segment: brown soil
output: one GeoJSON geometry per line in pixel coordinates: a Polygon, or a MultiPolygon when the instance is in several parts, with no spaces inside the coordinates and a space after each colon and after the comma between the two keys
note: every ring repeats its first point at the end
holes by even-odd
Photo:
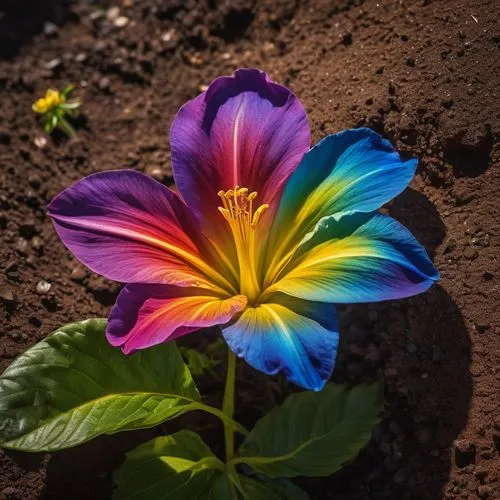
{"type": "MultiPolygon", "coordinates": [[[[390,206],[391,213],[411,229],[434,257],[443,279],[427,294],[405,301],[342,308],[342,347],[334,380],[352,382],[386,376],[386,411],[369,447],[351,464],[335,477],[297,481],[315,499],[500,499],[500,420],[498,386],[500,319],[500,146],[499,59],[500,31],[498,2],[494,0],[405,1],[319,0],[186,0],[124,0],[120,1],[0,0],[0,53],[5,59],[0,62],[0,225],[2,242],[0,248],[0,369],[61,324],[107,313],[120,287],[84,270],[61,245],[45,212],[47,202],[65,186],[92,172],[116,168],[136,168],[170,184],[168,127],[177,109],[214,78],[240,67],[258,66],[299,95],[309,114],[314,140],[348,127],[366,125],[382,133],[409,155],[420,157],[420,169],[411,187],[390,206]],[[85,101],[76,141],[55,135],[42,149],[33,140],[43,134],[29,106],[50,86],[62,87],[71,81],[85,101]],[[118,6],[129,25],[118,29],[100,8],[118,6]],[[36,294],[36,284],[42,279],[52,284],[48,294],[36,294]]],[[[195,415],[161,429],[104,438],[53,456],[0,452],[0,499],[109,499],[113,487],[109,472],[123,460],[124,452],[156,433],[186,425],[202,431],[204,438],[219,451],[221,434],[216,422],[195,415]]],[[[249,425],[288,390],[280,381],[263,377],[240,364],[238,416],[249,425]]],[[[198,381],[210,402],[219,402],[222,383],[207,376],[198,381]]],[[[201,349],[209,334],[191,336],[187,341],[201,349]]]]}

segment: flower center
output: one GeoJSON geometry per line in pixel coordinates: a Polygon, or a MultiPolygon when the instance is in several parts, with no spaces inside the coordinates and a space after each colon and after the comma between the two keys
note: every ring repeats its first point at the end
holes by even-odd
{"type": "Polygon", "coordinates": [[[255,239],[256,229],[262,215],[268,208],[269,204],[263,204],[259,206],[254,210],[253,201],[257,196],[257,192],[251,192],[246,188],[236,187],[227,191],[219,191],[218,194],[222,201],[223,206],[218,208],[225,219],[228,223],[233,236],[236,248],[240,273],[240,293],[248,297],[249,302],[254,302],[259,296],[261,290],[257,273],[257,262],[258,256],[256,250],[256,243],[255,239]]]}

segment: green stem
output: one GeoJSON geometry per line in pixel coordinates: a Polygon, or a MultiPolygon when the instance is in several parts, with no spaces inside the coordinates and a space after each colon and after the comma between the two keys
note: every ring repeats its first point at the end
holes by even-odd
{"type": "MultiPolygon", "coordinates": [[[[223,412],[232,422],[234,410],[235,376],[236,368],[236,356],[228,347],[227,370],[226,382],[225,386],[223,402],[223,412]]],[[[231,424],[224,422],[225,447],[226,459],[226,463],[229,463],[232,459],[234,455],[234,428],[231,424]]]]}

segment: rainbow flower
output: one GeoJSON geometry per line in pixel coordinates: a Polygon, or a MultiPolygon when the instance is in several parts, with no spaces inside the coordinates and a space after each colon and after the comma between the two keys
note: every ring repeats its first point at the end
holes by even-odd
{"type": "Polygon", "coordinates": [[[218,324],[230,349],[252,366],[268,374],[283,373],[287,379],[305,388],[320,390],[331,375],[335,363],[339,334],[334,304],[368,302],[403,298],[426,291],[439,277],[427,254],[407,229],[377,209],[403,191],[414,175],[417,160],[403,161],[390,143],[369,129],[352,129],[324,138],[310,150],[310,128],[301,101],[286,88],[271,81],[265,73],[254,69],[240,69],[232,76],[217,78],[206,91],[180,108],[171,128],[171,151],[174,176],[179,195],[141,173],[128,170],[110,171],[91,175],[63,191],[51,203],[48,211],[64,244],[91,270],[114,280],[126,283],[109,315],[107,339],[127,354],[218,324]]]}

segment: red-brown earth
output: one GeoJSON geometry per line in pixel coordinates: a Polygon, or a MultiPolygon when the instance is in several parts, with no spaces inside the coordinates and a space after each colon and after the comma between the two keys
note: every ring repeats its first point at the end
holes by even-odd
{"type": "MultiPolygon", "coordinates": [[[[6,0],[0,1],[0,257],[0,369],[4,369],[17,355],[64,323],[107,314],[121,286],[84,270],[60,243],[46,214],[46,205],[56,193],[87,174],[108,169],[133,167],[171,185],[168,128],[177,109],[212,80],[239,67],[260,67],[300,96],[308,112],[314,140],[348,127],[369,126],[391,140],[404,154],[420,158],[418,173],[410,188],[388,207],[392,215],[409,227],[432,255],[443,278],[429,293],[403,301],[341,308],[342,346],[333,380],[355,382],[385,377],[385,411],[369,445],[352,464],[331,478],[298,480],[314,499],[362,500],[500,499],[499,339],[500,335],[500,201],[499,4],[493,0],[404,1],[320,0],[256,0],[200,1],[124,0],[120,1],[6,0]],[[43,148],[34,143],[43,133],[30,104],[49,87],[61,87],[72,82],[84,102],[76,141],[55,134],[43,148]],[[40,279],[52,284],[47,294],[36,293],[40,279]],[[129,22],[117,28],[112,7],[129,22]]],[[[125,451],[153,435],[186,425],[197,430],[220,453],[222,435],[217,422],[195,416],[145,432],[107,437],[52,456],[0,452],[0,499],[109,499],[113,488],[109,473],[123,461],[125,451]]],[[[289,389],[277,379],[263,377],[240,363],[236,417],[250,425],[275,402],[283,399],[289,389]]],[[[220,403],[222,382],[207,375],[197,381],[210,403],[220,403]]],[[[187,341],[201,350],[212,334],[191,336],[187,341]]]]}

